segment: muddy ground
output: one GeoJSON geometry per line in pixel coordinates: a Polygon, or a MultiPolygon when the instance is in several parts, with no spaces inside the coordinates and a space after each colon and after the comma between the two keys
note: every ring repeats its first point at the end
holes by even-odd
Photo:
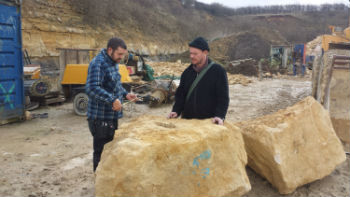
{"type": "MultiPolygon", "coordinates": [[[[0,126],[0,196],[94,196],[94,175],[92,169],[92,138],[88,130],[86,118],[73,115],[71,102],[57,106],[44,107],[32,112],[36,114],[48,113],[48,118],[38,118],[28,121],[0,126]]],[[[227,120],[232,122],[251,119],[266,114],[270,113],[294,104],[311,93],[311,82],[307,79],[292,78],[290,79],[266,79],[262,81],[255,80],[247,86],[237,85],[230,86],[230,94],[231,100],[227,116],[227,120]]],[[[350,196],[350,161],[349,156],[346,162],[341,165],[330,175],[321,180],[316,181],[299,188],[289,196],[350,196]]],[[[248,175],[253,189],[244,196],[281,196],[268,182],[247,167],[248,175]]],[[[125,108],[125,117],[120,120],[121,124],[128,121],[134,117],[147,114],[166,116],[171,108],[171,104],[151,109],[147,106],[133,104],[125,108]]]]}

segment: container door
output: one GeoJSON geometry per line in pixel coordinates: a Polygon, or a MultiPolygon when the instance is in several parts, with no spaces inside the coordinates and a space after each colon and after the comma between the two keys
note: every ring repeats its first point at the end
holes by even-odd
{"type": "Polygon", "coordinates": [[[18,7],[0,4],[0,124],[5,120],[23,117],[24,111],[24,101],[23,82],[22,45],[21,36],[20,13],[18,7]]]}

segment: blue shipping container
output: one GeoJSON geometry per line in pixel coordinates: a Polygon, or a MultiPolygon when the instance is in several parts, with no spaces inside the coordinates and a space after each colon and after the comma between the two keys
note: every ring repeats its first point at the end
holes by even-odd
{"type": "Polygon", "coordinates": [[[23,78],[22,48],[21,29],[21,21],[20,6],[16,3],[12,1],[8,1],[0,0],[0,124],[2,124],[23,118],[25,105],[24,103],[23,78]]]}

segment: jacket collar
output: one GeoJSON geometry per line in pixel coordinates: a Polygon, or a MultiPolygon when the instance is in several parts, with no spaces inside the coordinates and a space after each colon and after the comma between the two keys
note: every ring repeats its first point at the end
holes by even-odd
{"type": "Polygon", "coordinates": [[[195,71],[198,73],[199,73],[211,63],[211,59],[210,61],[209,57],[207,57],[206,62],[203,66],[204,67],[198,68],[197,69],[196,65],[192,64],[192,67],[194,70],[195,71]]]}
{"type": "Polygon", "coordinates": [[[107,53],[107,49],[102,49],[101,52],[102,56],[103,56],[107,63],[113,66],[118,63],[114,61],[113,61],[109,55],[107,53]]]}

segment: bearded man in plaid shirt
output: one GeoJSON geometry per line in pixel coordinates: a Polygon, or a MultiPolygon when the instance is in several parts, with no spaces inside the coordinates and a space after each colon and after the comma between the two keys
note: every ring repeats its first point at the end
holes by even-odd
{"type": "Polygon", "coordinates": [[[89,98],[87,115],[88,119],[89,129],[93,137],[93,147],[94,151],[93,156],[93,170],[95,171],[97,167],[105,144],[113,140],[116,128],[118,130],[118,119],[122,117],[122,106],[123,98],[125,97],[129,100],[134,101],[138,99],[135,94],[128,93],[122,86],[121,81],[121,77],[118,65],[127,52],[127,47],[124,41],[119,38],[113,38],[109,40],[106,49],[102,49],[100,53],[91,61],[88,70],[88,75],[86,83],[86,92],[89,98]]]}

